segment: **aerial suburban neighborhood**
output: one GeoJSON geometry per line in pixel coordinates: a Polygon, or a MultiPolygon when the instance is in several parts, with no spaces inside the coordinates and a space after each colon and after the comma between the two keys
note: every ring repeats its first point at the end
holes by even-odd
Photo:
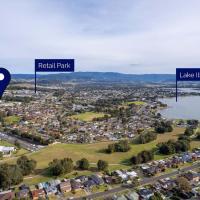
{"type": "MultiPolygon", "coordinates": [[[[11,83],[0,102],[1,107],[0,118],[1,129],[0,134],[0,153],[1,157],[0,166],[1,188],[0,199],[120,199],[170,199],[174,197],[188,199],[200,199],[200,174],[199,121],[194,119],[190,120],[173,119],[162,116],[161,112],[169,107],[162,99],[173,98],[175,94],[172,86],[166,88],[166,84],[154,86],[142,84],[138,86],[133,84],[119,86],[115,84],[96,86],[91,87],[89,83],[84,85],[78,84],[40,84],[37,93],[34,93],[32,85],[29,81],[19,79],[11,83]]],[[[199,96],[198,90],[190,91],[181,90],[179,96],[199,96]]]]}
{"type": "Polygon", "coordinates": [[[0,200],[200,200],[200,0],[60,0],[0,0],[0,200]]]}

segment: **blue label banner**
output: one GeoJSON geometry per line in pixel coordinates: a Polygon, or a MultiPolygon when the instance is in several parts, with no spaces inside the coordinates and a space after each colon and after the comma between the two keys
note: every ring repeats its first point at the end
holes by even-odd
{"type": "Polygon", "coordinates": [[[74,59],[35,59],[35,71],[38,72],[74,72],[74,59]]]}
{"type": "Polygon", "coordinates": [[[1,80],[0,78],[0,98],[1,98],[5,90],[9,84],[11,80],[11,76],[9,71],[8,70],[4,68],[0,68],[0,74],[3,76],[1,80]]]}
{"type": "Polygon", "coordinates": [[[36,94],[37,86],[36,88],[37,83],[37,79],[36,74],[38,72],[74,72],[74,59],[35,59],[35,92],[36,94]]]}
{"type": "Polygon", "coordinates": [[[177,103],[178,95],[178,81],[200,81],[200,68],[177,68],[176,71],[176,101],[177,103]]]}
{"type": "Polygon", "coordinates": [[[176,80],[179,81],[200,81],[200,68],[177,68],[176,71],[176,80]]]}

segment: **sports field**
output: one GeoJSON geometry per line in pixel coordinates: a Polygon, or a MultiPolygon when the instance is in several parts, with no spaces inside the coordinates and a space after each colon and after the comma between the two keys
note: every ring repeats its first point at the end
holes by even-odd
{"type": "Polygon", "coordinates": [[[90,112],[86,112],[82,113],[75,115],[70,116],[75,119],[77,119],[83,121],[91,121],[96,118],[99,118],[104,117],[105,114],[104,113],[90,112]]]}
{"type": "Polygon", "coordinates": [[[137,105],[144,105],[146,103],[142,101],[133,101],[131,102],[127,102],[128,105],[134,104],[137,105]]]}

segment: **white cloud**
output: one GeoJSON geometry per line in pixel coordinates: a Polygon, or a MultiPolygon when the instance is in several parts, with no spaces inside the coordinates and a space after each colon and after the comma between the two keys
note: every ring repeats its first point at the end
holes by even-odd
{"type": "Polygon", "coordinates": [[[46,1],[32,0],[28,1],[22,0],[17,1],[11,0],[4,1],[0,0],[1,5],[0,10],[0,22],[1,26],[0,37],[0,66],[4,66],[16,73],[33,73],[34,69],[34,58],[76,58],[76,71],[115,71],[129,73],[174,73],[176,67],[185,66],[192,66],[197,67],[200,63],[200,28],[199,24],[200,18],[200,2],[197,0],[170,0],[166,1],[154,0],[122,0],[87,0],[83,1],[65,0],[54,0],[46,1]]]}

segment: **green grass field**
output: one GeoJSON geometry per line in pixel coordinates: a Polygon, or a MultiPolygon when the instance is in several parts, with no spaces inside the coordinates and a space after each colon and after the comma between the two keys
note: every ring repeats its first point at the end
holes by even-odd
{"type": "Polygon", "coordinates": [[[6,125],[11,125],[19,123],[20,119],[20,117],[16,116],[8,116],[10,117],[6,117],[5,116],[4,121],[6,125]]]}
{"type": "MultiPolygon", "coordinates": [[[[51,145],[37,152],[27,154],[29,157],[36,160],[38,164],[37,165],[37,169],[43,169],[47,167],[49,162],[56,158],[59,159],[66,157],[70,157],[71,158],[75,161],[82,158],[86,158],[88,159],[90,163],[95,163],[100,159],[102,159],[108,161],[110,165],[110,167],[115,168],[121,168],[126,166],[126,162],[131,156],[135,155],[143,150],[149,150],[155,147],[158,143],[166,141],[170,139],[172,139],[176,140],[178,136],[182,133],[183,133],[184,129],[180,128],[175,128],[175,130],[171,133],[167,133],[158,135],[157,140],[151,142],[146,144],[132,144],[131,147],[132,147],[130,151],[125,153],[120,153],[106,154],[103,150],[107,148],[108,144],[114,143],[112,142],[104,142],[89,144],[59,144],[51,145]]],[[[160,159],[165,157],[166,156],[160,155],[155,155],[155,159],[160,159]]]]}
{"type": "Polygon", "coordinates": [[[99,118],[104,117],[105,114],[103,113],[89,112],[84,112],[86,113],[82,113],[75,115],[70,116],[74,119],[77,119],[83,121],[91,121],[95,118],[99,118]]]}
{"type": "Polygon", "coordinates": [[[0,140],[0,146],[4,146],[9,147],[15,146],[14,145],[7,142],[8,141],[0,140]]]}
{"type": "MultiPolygon", "coordinates": [[[[33,178],[25,179],[24,182],[28,184],[35,184],[39,182],[45,181],[54,178],[43,175],[44,169],[48,167],[48,163],[55,159],[61,159],[65,157],[73,158],[74,164],[78,160],[82,158],[87,158],[91,164],[91,167],[96,167],[96,162],[100,159],[108,161],[109,165],[109,170],[113,171],[117,169],[127,169],[131,167],[128,162],[129,158],[130,158],[143,150],[149,150],[156,147],[158,143],[167,141],[170,139],[176,140],[180,134],[184,133],[184,128],[175,128],[172,133],[159,134],[156,140],[146,144],[131,144],[131,151],[124,153],[120,153],[106,154],[103,150],[107,148],[108,144],[114,143],[112,142],[102,142],[90,144],[59,144],[51,145],[37,152],[25,154],[30,158],[37,160],[37,171],[40,171],[34,175],[33,174],[33,178]]],[[[69,178],[74,177],[74,173],[78,173],[78,175],[89,174],[93,172],[87,171],[75,171],[70,174],[65,175],[59,178],[69,178]]],[[[169,157],[163,155],[155,155],[155,160],[162,159],[169,157]]],[[[192,144],[192,148],[199,146],[200,142],[194,141],[192,144]]],[[[11,163],[15,163],[17,158],[11,158],[6,162],[11,163]]]]}
{"type": "Polygon", "coordinates": [[[127,102],[128,105],[134,104],[137,105],[144,105],[146,103],[142,101],[133,101],[131,102],[127,102]]]}

